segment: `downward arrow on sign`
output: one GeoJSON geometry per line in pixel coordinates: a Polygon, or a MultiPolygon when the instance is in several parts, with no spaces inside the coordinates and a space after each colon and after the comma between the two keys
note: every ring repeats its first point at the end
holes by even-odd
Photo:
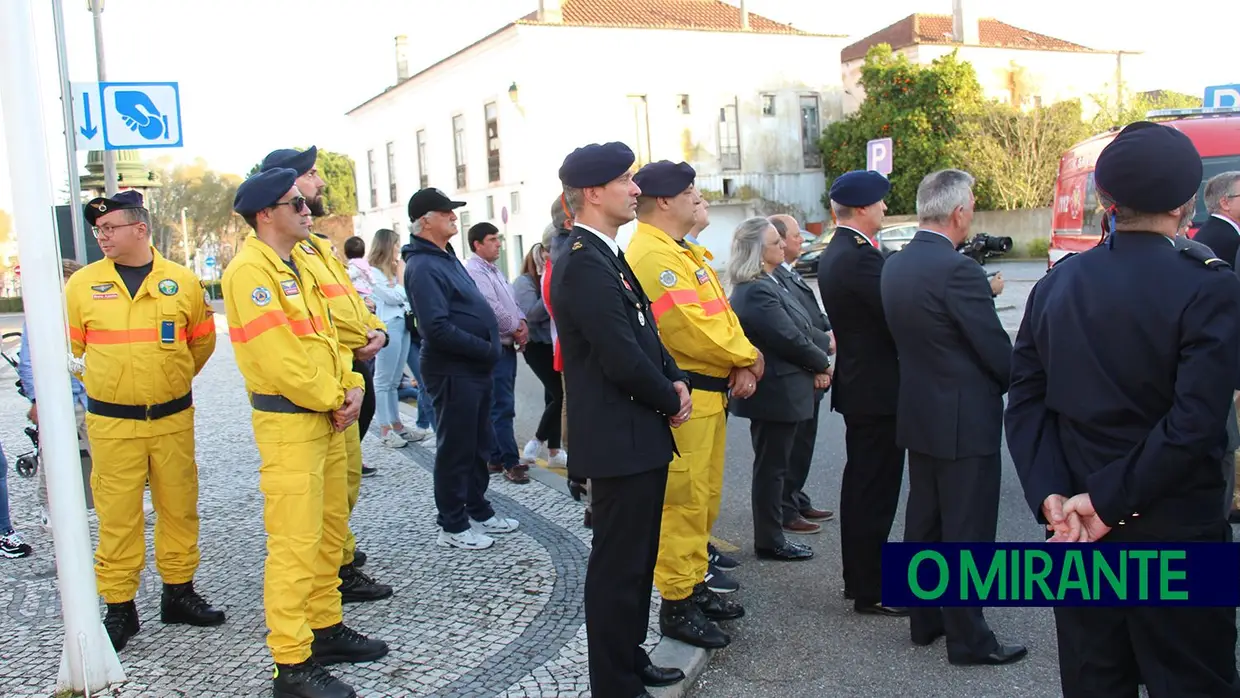
{"type": "Polygon", "coordinates": [[[83,99],[84,117],[85,125],[79,129],[83,136],[89,139],[93,139],[98,132],[98,128],[92,125],[90,105],[90,92],[83,92],[83,99]]]}

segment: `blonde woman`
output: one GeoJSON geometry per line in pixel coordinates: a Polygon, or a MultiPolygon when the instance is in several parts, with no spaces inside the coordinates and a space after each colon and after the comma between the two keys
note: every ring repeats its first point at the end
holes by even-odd
{"type": "Polygon", "coordinates": [[[374,234],[368,259],[370,267],[371,297],[375,304],[375,313],[386,325],[390,339],[388,345],[382,348],[376,358],[375,375],[376,409],[381,431],[381,444],[393,448],[404,447],[408,442],[424,440],[429,432],[418,428],[407,430],[400,422],[398,390],[409,349],[410,337],[405,318],[411,309],[403,283],[404,264],[399,255],[399,238],[392,229],[380,229],[374,234]]]}

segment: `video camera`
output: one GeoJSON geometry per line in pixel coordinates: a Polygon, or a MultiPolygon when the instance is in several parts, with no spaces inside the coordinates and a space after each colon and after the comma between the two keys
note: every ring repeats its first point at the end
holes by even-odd
{"type": "Polygon", "coordinates": [[[1003,255],[1011,251],[1013,244],[1012,238],[994,236],[984,233],[980,233],[957,248],[960,253],[970,257],[979,264],[984,264],[984,260],[990,257],[1003,255]]]}

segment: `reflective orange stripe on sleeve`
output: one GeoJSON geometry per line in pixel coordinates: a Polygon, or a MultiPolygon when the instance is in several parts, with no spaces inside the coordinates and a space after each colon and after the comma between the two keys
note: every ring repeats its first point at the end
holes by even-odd
{"type": "Polygon", "coordinates": [[[213,319],[211,319],[200,323],[191,330],[188,334],[188,338],[190,341],[204,337],[213,333],[215,329],[215,324],[213,319]]]}
{"type": "Polygon", "coordinates": [[[69,336],[71,340],[76,341],[85,341],[85,333],[81,328],[70,326],[69,329],[69,336]]]}
{"type": "Polygon", "coordinates": [[[288,326],[296,336],[305,336],[323,330],[326,325],[322,318],[318,317],[302,320],[290,321],[285,312],[276,310],[264,314],[241,327],[229,327],[230,340],[235,343],[245,343],[255,339],[268,330],[282,326],[288,326]]]}
{"type": "Polygon", "coordinates": [[[341,284],[330,284],[320,286],[320,288],[326,297],[333,298],[348,295],[351,289],[348,286],[341,284]]]}
{"type": "Polygon", "coordinates": [[[723,298],[718,298],[703,302],[695,291],[691,289],[670,290],[651,304],[651,309],[656,320],[673,307],[677,305],[700,305],[705,315],[709,317],[723,312],[728,308],[723,298]]]}

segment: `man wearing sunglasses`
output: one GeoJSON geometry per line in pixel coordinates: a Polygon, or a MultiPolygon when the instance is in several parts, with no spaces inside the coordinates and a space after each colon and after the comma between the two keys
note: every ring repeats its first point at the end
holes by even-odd
{"type": "MultiPolygon", "coordinates": [[[[365,382],[362,412],[357,424],[349,427],[345,434],[349,465],[347,482],[350,517],[359,497],[363,465],[360,441],[367,430],[375,409],[372,365],[370,361],[389,340],[384,324],[368,309],[352,284],[345,266],[334,254],[330,240],[312,231],[304,246],[309,254],[306,270],[320,278],[341,342],[352,354],[352,370],[362,375],[365,382]]],[[[322,196],[326,186],[316,167],[317,149],[313,146],[304,151],[281,149],[268,153],[261,165],[262,172],[282,167],[292,169],[299,173],[296,183],[313,217],[325,216],[326,212],[322,196]]],[[[356,537],[351,529],[347,532],[342,562],[339,572],[341,593],[345,603],[381,600],[392,596],[392,586],[377,583],[358,568],[365,564],[367,556],[356,549],[356,537]]]]}
{"type": "Polygon", "coordinates": [[[252,405],[255,437],[261,458],[260,475],[268,553],[264,576],[264,600],[269,646],[276,664],[273,686],[275,698],[355,698],[354,690],[331,675],[323,665],[374,661],[388,654],[386,643],[363,636],[343,624],[338,572],[348,529],[346,432],[357,423],[365,380],[352,369],[352,353],[338,338],[339,327],[322,274],[313,270],[320,255],[309,243],[311,218],[307,202],[295,185],[297,170],[276,168],[251,176],[238,189],[233,207],[254,230],[225,272],[222,283],[231,339],[252,405]]]}
{"type": "Polygon", "coordinates": [[[211,607],[192,587],[199,560],[198,478],[196,469],[192,381],[215,350],[215,323],[201,283],[189,269],[165,259],[150,245],[149,216],[139,192],[128,190],[109,198],[94,198],[83,209],[105,258],[81,269],[65,284],[72,353],[86,362],[83,377],[87,398],[86,426],[93,453],[92,491],[99,523],[99,540],[95,555],[97,583],[108,609],[103,623],[117,651],[140,629],[135,599],[145,558],[143,494],[148,478],[158,519],[155,530],[155,563],[163,582],[161,622],[209,627],[225,622],[225,613],[211,607]]]}

